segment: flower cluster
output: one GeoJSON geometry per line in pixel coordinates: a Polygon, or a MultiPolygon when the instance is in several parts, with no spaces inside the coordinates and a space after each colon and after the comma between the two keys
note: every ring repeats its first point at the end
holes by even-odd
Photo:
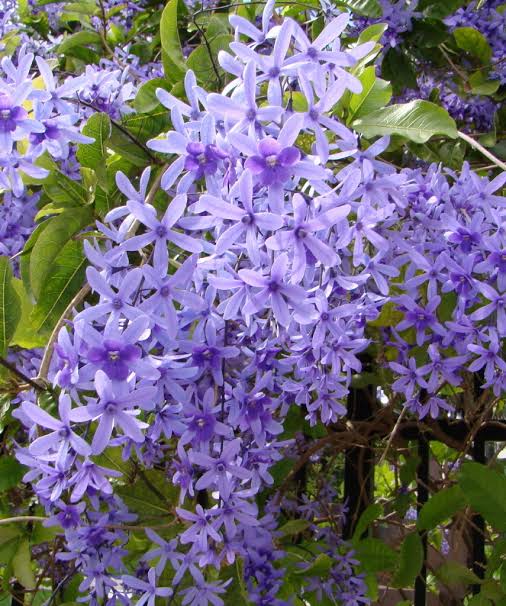
{"type": "MultiPolygon", "coordinates": [[[[503,228],[506,200],[500,193],[506,181],[506,172],[494,178],[479,177],[466,166],[460,175],[438,168],[400,170],[378,157],[391,143],[385,136],[368,147],[332,113],[343,96],[362,91],[352,67],[373,59],[373,41],[343,50],[339,38],[348,23],[348,14],[337,15],[313,40],[296,21],[273,19],[274,1],[268,1],[258,27],[237,14],[230,18],[236,38],[217,60],[231,80],[220,93],[207,93],[189,70],[184,80],[186,101],[158,88],[157,98],[170,114],[172,130],[147,144],[165,163],[156,176],[146,167],[137,185],[118,170],[115,182],[125,201],[98,224],[100,238],[86,240],[87,279],[94,296],[59,332],[49,376],[59,397],[52,414],[27,399],[18,412],[30,432],[30,445],[17,455],[30,469],[26,476],[52,520],[65,530],[66,551],[58,557],[72,561],[84,576],[80,589],[90,604],[154,603],[157,597],[179,597],[183,604],[220,606],[229,583],[218,572],[242,558],[249,601],[255,604],[290,604],[279,592],[284,569],[274,564],[284,554],[276,527],[290,512],[289,501],[263,503],[256,497],[276,486],[272,468],[292,444],[284,420],[299,410],[310,426],[323,428],[341,419],[353,378],[362,371],[362,355],[373,356],[392,381],[386,397],[422,417],[453,409],[450,394],[478,371],[484,388],[499,394],[506,390],[506,367],[500,344],[506,333],[506,244],[503,228]],[[114,487],[121,472],[105,463],[117,451],[143,468],[161,467],[180,492],[172,536],[146,531],[154,546],[142,557],[135,577],[127,564],[128,525],[134,521],[114,487]]],[[[75,127],[69,96],[109,90],[121,107],[128,107],[129,89],[94,68],[58,87],[46,63],[37,61],[47,89],[37,92],[27,79],[33,57],[26,55],[15,68],[6,62],[2,141],[11,152],[2,162],[19,162],[12,170],[34,165],[30,155],[21,159],[15,148],[19,139],[30,137],[29,153],[68,157],[68,141],[85,141],[75,127]],[[33,118],[21,104],[33,102],[33,118]]],[[[369,603],[363,578],[355,574],[355,555],[340,540],[339,526],[319,523],[337,514],[320,506],[334,498],[328,491],[294,506],[306,516],[309,545],[333,561],[327,582],[308,571],[302,593],[348,605],[369,603]]]]}

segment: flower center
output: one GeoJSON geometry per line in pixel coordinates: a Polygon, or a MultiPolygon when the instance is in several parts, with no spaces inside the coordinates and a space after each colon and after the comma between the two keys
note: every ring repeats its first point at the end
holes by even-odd
{"type": "Polygon", "coordinates": [[[118,298],[114,298],[112,302],[112,307],[117,310],[121,309],[123,305],[123,303],[121,299],[117,297],[118,298]]]}
{"type": "Polygon", "coordinates": [[[116,403],[114,402],[107,402],[105,406],[104,407],[105,412],[109,414],[110,414],[114,413],[117,407],[116,403]]]}
{"type": "Polygon", "coordinates": [[[272,168],[272,167],[276,166],[277,162],[277,155],[273,154],[266,157],[265,160],[267,165],[272,168]]]}
{"type": "Polygon", "coordinates": [[[108,357],[110,361],[118,361],[120,358],[120,354],[119,350],[113,350],[108,352],[108,357]]]}
{"type": "Polygon", "coordinates": [[[301,227],[297,227],[295,230],[294,234],[296,238],[300,239],[304,239],[307,235],[307,231],[305,228],[301,227]]]}

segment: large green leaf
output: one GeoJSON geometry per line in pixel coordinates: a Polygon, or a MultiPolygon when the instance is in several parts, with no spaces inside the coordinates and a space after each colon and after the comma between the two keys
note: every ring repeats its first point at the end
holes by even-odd
{"type": "Polygon", "coordinates": [[[473,56],[479,59],[481,63],[488,64],[492,55],[492,50],[486,39],[481,32],[471,27],[459,27],[454,30],[455,41],[460,48],[473,56]]]}
{"type": "Polygon", "coordinates": [[[381,515],[383,511],[383,507],[380,503],[375,503],[370,505],[364,510],[359,519],[354,531],[353,536],[353,540],[359,540],[371,523],[377,519],[381,515]]]}
{"type": "Polygon", "coordinates": [[[481,464],[472,462],[465,462],[461,468],[459,478],[459,484],[468,502],[475,511],[479,513],[498,531],[506,531],[506,477],[502,474],[481,464]]]}
{"type": "Polygon", "coordinates": [[[329,556],[327,554],[321,553],[310,563],[308,567],[296,571],[292,574],[299,576],[319,576],[323,577],[327,576],[334,563],[333,559],[329,556]]]}
{"type": "Polygon", "coordinates": [[[465,505],[465,499],[460,486],[456,485],[449,488],[444,489],[432,495],[430,499],[423,505],[417,520],[417,528],[420,530],[426,530],[435,528],[438,525],[451,517],[460,509],[465,505]]]}
{"type": "Polygon", "coordinates": [[[162,78],[156,78],[146,82],[140,87],[134,100],[134,107],[138,113],[146,113],[155,110],[160,104],[160,103],[156,95],[156,89],[161,88],[170,91],[173,85],[166,79],[162,78]]]}
{"type": "Polygon", "coordinates": [[[20,300],[13,285],[12,269],[8,257],[0,257],[0,355],[5,357],[9,343],[15,332],[16,328],[21,316],[20,300]]]}
{"type": "Polygon", "coordinates": [[[401,546],[398,567],[392,581],[392,585],[399,588],[408,587],[413,584],[422,566],[424,557],[422,542],[420,536],[416,531],[406,536],[401,546]]]}
{"type": "Polygon", "coordinates": [[[376,77],[376,70],[375,66],[367,66],[359,77],[363,88],[361,94],[352,94],[349,103],[350,121],[368,114],[377,109],[386,106],[389,102],[392,96],[392,88],[389,82],[376,77]]]}
{"type": "Polygon", "coordinates": [[[0,493],[18,485],[23,477],[25,470],[15,457],[3,455],[0,459],[0,493]]]}
{"type": "Polygon", "coordinates": [[[380,17],[382,13],[380,3],[376,0],[337,0],[336,4],[338,5],[345,6],[355,12],[362,15],[370,17],[380,17]]]}
{"type": "Polygon", "coordinates": [[[60,171],[53,171],[47,178],[44,183],[44,191],[51,200],[57,203],[71,205],[79,204],[84,205],[89,204],[89,195],[85,188],[79,183],[70,178],[60,171]]]}
{"type": "Polygon", "coordinates": [[[28,294],[22,281],[14,278],[13,285],[17,293],[20,300],[21,317],[11,341],[11,345],[15,345],[27,349],[44,346],[47,340],[47,335],[41,334],[37,334],[32,324],[30,317],[33,310],[34,306],[28,294]]]}
{"type": "Polygon", "coordinates": [[[91,208],[87,207],[69,210],[49,220],[47,226],[37,239],[30,255],[30,268],[29,273],[31,289],[36,299],[39,299],[44,283],[51,273],[54,261],[71,237],[92,223],[93,217],[91,208]]]}
{"type": "Polygon", "coordinates": [[[88,144],[78,144],[77,158],[82,166],[94,169],[98,176],[100,173],[105,174],[105,168],[107,156],[107,142],[111,135],[111,122],[109,116],[105,113],[96,113],[89,118],[83,129],[83,134],[93,138],[95,142],[88,144]]]}
{"type": "Polygon", "coordinates": [[[217,58],[219,51],[227,49],[233,37],[228,34],[220,34],[210,41],[208,46],[203,44],[197,47],[190,55],[187,61],[188,67],[194,71],[197,79],[206,89],[213,90],[218,90],[222,78],[224,73],[218,62],[217,58]]]}
{"type": "Polygon", "coordinates": [[[455,122],[449,115],[447,111],[433,103],[426,101],[417,100],[409,103],[389,106],[372,112],[352,123],[353,128],[364,134],[368,138],[379,136],[397,134],[418,143],[423,143],[436,135],[445,135],[451,138],[457,138],[457,130],[455,122]]]}
{"type": "Polygon", "coordinates": [[[61,251],[54,259],[52,269],[46,278],[42,287],[38,301],[31,314],[31,322],[36,332],[44,332],[52,329],[64,311],[84,282],[87,261],[82,249],[82,242],[70,240],[64,246],[61,251]]]}
{"type": "Polygon", "coordinates": [[[406,53],[399,49],[395,48],[391,48],[386,52],[381,65],[381,74],[384,79],[391,82],[394,93],[398,94],[407,88],[417,88],[417,83],[416,74],[412,59],[406,53]]]}
{"type": "Polygon", "coordinates": [[[420,0],[417,7],[420,10],[426,10],[427,14],[431,17],[440,19],[449,15],[454,12],[460,7],[467,3],[467,0],[420,0]]]}
{"type": "Polygon", "coordinates": [[[381,571],[391,571],[395,569],[398,561],[398,554],[389,546],[380,540],[375,538],[366,538],[356,544],[356,555],[362,566],[368,572],[374,573],[381,571]]]}
{"type": "Polygon", "coordinates": [[[99,34],[94,31],[82,30],[65,38],[58,47],[57,52],[63,54],[67,54],[69,50],[78,47],[80,48],[89,45],[101,46],[101,39],[99,34]]]}
{"type": "Polygon", "coordinates": [[[167,4],[162,13],[160,24],[160,32],[162,48],[173,65],[179,76],[183,76],[187,68],[182,52],[178,28],[178,0],[170,0],[167,4]]]}
{"type": "Polygon", "coordinates": [[[451,560],[446,560],[435,572],[436,577],[442,582],[449,587],[456,587],[462,584],[478,584],[482,582],[467,566],[459,562],[451,560]]]}
{"type": "Polygon", "coordinates": [[[22,586],[29,590],[34,590],[36,583],[36,581],[31,562],[31,553],[28,539],[22,539],[19,543],[17,551],[12,560],[12,569],[14,576],[18,579],[22,586]]]}

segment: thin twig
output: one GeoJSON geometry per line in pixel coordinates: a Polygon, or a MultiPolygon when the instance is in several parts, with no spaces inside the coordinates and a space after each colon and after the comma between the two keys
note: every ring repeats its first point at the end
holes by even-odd
{"type": "MultiPolygon", "coordinates": [[[[78,292],[66,308],[53,330],[51,334],[43,356],[38,376],[36,380],[47,382],[47,377],[51,361],[54,345],[58,337],[59,332],[73,309],[75,307],[84,301],[85,297],[90,293],[91,289],[89,285],[85,284],[78,292]]],[[[151,203],[160,187],[161,182],[163,175],[169,165],[164,165],[157,176],[146,198],[146,204],[151,203]]],[[[136,220],[127,234],[127,238],[132,237],[138,228],[139,223],[136,220]]]]}
{"type": "Polygon", "coordinates": [[[47,382],[47,377],[52,357],[54,345],[58,337],[59,332],[73,309],[73,308],[82,303],[91,290],[90,286],[86,284],[77,293],[65,309],[62,315],[55,326],[51,334],[47,345],[45,349],[38,376],[36,380],[47,382]]]}
{"type": "Polygon", "coordinates": [[[21,379],[27,384],[39,391],[46,391],[45,387],[25,375],[22,371],[18,370],[15,366],[2,357],[0,357],[0,365],[4,366],[8,370],[17,376],[21,379]]]}
{"type": "Polygon", "coordinates": [[[222,79],[215,61],[210,44],[203,30],[197,22],[195,13],[192,18],[192,21],[204,41],[211,63],[217,79],[219,87],[222,87],[222,79]]]}
{"type": "Polygon", "coordinates": [[[38,516],[32,516],[15,516],[10,518],[6,518],[0,519],[0,525],[4,525],[14,523],[22,522],[43,521],[47,520],[49,518],[38,516]]]}
{"type": "Polygon", "coordinates": [[[468,135],[458,130],[458,137],[465,141],[472,147],[481,153],[497,166],[502,169],[506,171],[506,163],[502,161],[490,152],[483,146],[478,142],[468,135]]]}
{"type": "MultiPolygon", "coordinates": [[[[153,153],[124,126],[110,116],[109,117],[111,124],[119,130],[147,155],[154,164],[161,164],[161,160],[152,154],[153,153]]],[[[75,104],[80,104],[93,110],[100,113],[101,112],[100,108],[96,107],[91,103],[85,101],[78,96],[76,100],[69,100],[75,104]]]]}
{"type": "Polygon", "coordinates": [[[378,465],[381,465],[384,461],[391,445],[399,427],[405,415],[408,408],[404,407],[398,417],[392,432],[391,432],[384,450],[378,462],[378,465]]]}

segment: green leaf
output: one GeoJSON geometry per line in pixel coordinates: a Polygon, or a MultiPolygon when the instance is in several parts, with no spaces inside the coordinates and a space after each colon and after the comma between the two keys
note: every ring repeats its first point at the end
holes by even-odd
{"type": "Polygon", "coordinates": [[[175,486],[166,480],[166,476],[163,471],[157,470],[144,470],[134,483],[127,486],[118,487],[117,492],[125,502],[129,509],[139,514],[140,518],[143,516],[155,516],[166,515],[172,511],[178,497],[178,492],[175,486]]]}
{"type": "Polygon", "coordinates": [[[424,558],[422,542],[420,536],[416,531],[406,536],[401,546],[398,567],[392,581],[392,586],[400,588],[408,587],[413,584],[422,566],[424,558]]]}
{"type": "Polygon", "coordinates": [[[171,62],[179,73],[178,75],[181,76],[186,72],[187,66],[182,52],[178,27],[178,0],[170,0],[163,10],[160,23],[160,32],[162,48],[171,62]]]}
{"type": "Polygon", "coordinates": [[[8,346],[14,334],[19,321],[21,317],[21,311],[20,307],[21,303],[13,284],[12,269],[8,257],[0,257],[0,355],[5,357],[8,346]]]}
{"type": "Polygon", "coordinates": [[[502,474],[481,464],[472,462],[467,462],[462,465],[459,476],[459,484],[468,502],[475,511],[479,513],[497,530],[502,532],[506,530],[506,477],[502,474]]]}
{"type": "Polygon", "coordinates": [[[367,529],[371,523],[377,519],[383,512],[383,507],[380,503],[375,503],[370,505],[364,510],[359,519],[354,532],[353,537],[353,541],[359,540],[363,534],[367,529]]]}
{"type": "Polygon", "coordinates": [[[8,525],[0,525],[0,564],[8,564],[13,558],[17,551],[22,531],[19,527],[8,525]]]}
{"type": "Polygon", "coordinates": [[[89,45],[101,46],[101,40],[100,35],[96,32],[83,30],[69,36],[64,39],[57,48],[57,53],[68,54],[68,51],[78,46],[78,48],[89,45]]]}
{"type": "Polygon", "coordinates": [[[378,23],[369,26],[362,31],[358,37],[357,44],[362,44],[366,42],[371,41],[379,42],[387,28],[387,24],[382,23],[378,23]]]}
{"type": "Polygon", "coordinates": [[[347,7],[353,11],[357,13],[368,17],[372,17],[376,18],[381,16],[382,12],[381,7],[378,0],[338,0],[336,4],[347,7]]]}
{"type": "Polygon", "coordinates": [[[374,320],[368,323],[370,326],[379,327],[394,326],[400,322],[403,317],[403,313],[397,309],[396,304],[392,302],[388,302],[382,306],[381,311],[378,317],[374,320]]]}
{"type": "Polygon", "coordinates": [[[420,530],[427,530],[432,529],[451,517],[465,505],[465,500],[462,491],[458,485],[444,489],[432,495],[430,499],[424,504],[419,514],[417,521],[417,528],[420,530]]]}
{"type": "Polygon", "coordinates": [[[44,190],[48,197],[55,202],[68,205],[77,204],[86,205],[90,202],[88,192],[80,184],[59,171],[53,171],[47,178],[44,183],[44,190]]]}
{"type": "Polygon", "coordinates": [[[97,174],[105,174],[105,169],[107,154],[107,142],[111,135],[111,122],[109,116],[105,113],[94,113],[88,120],[83,129],[83,134],[93,138],[95,142],[88,144],[78,144],[77,158],[81,165],[88,168],[94,169],[97,174]]]}
{"type": "Polygon", "coordinates": [[[406,104],[398,104],[377,110],[352,123],[352,127],[368,137],[397,134],[418,143],[424,143],[435,135],[445,135],[451,138],[457,138],[457,130],[455,122],[443,108],[427,101],[416,100],[406,104]]]}
{"type": "Polygon", "coordinates": [[[448,560],[435,571],[435,575],[439,580],[450,588],[458,586],[462,584],[478,584],[482,582],[468,567],[458,562],[452,560],[448,560]]]}
{"type": "Polygon", "coordinates": [[[368,572],[374,573],[381,571],[391,571],[395,569],[398,559],[397,553],[390,547],[377,538],[366,538],[356,544],[356,555],[362,566],[368,572]]]}
{"type": "Polygon", "coordinates": [[[455,12],[460,7],[466,4],[467,0],[420,0],[417,6],[418,10],[425,10],[428,16],[441,19],[455,12]]]}
{"type": "Polygon", "coordinates": [[[147,82],[146,82],[140,87],[134,100],[134,107],[138,113],[146,113],[155,110],[160,104],[160,103],[156,95],[156,89],[161,88],[170,92],[173,85],[167,80],[163,78],[156,78],[147,82]]]}
{"type": "Polygon", "coordinates": [[[54,218],[48,220],[48,225],[40,235],[34,245],[30,257],[30,268],[29,272],[31,289],[37,301],[38,300],[47,277],[51,274],[53,262],[59,254],[64,246],[72,236],[91,224],[93,217],[92,211],[90,207],[68,210],[54,218]]]}
{"type": "Polygon", "coordinates": [[[447,40],[449,36],[447,28],[440,20],[432,18],[433,19],[417,20],[413,21],[413,27],[408,38],[410,45],[420,48],[433,48],[438,46],[447,40]]]}
{"type": "Polygon", "coordinates": [[[233,39],[231,35],[227,34],[222,34],[217,36],[209,42],[209,47],[203,44],[197,47],[190,55],[187,60],[188,67],[194,71],[198,82],[208,89],[217,90],[223,77],[224,73],[218,62],[217,58],[219,51],[228,49],[230,43],[233,39]]]}
{"type": "Polygon", "coordinates": [[[379,108],[386,106],[389,102],[392,96],[392,88],[389,82],[376,77],[376,70],[375,66],[370,66],[365,68],[363,72],[359,77],[363,88],[361,94],[352,94],[350,98],[349,107],[350,112],[349,121],[356,118],[366,115],[379,108]]]}
{"type": "Polygon", "coordinates": [[[408,88],[417,88],[417,83],[416,74],[412,63],[409,57],[399,49],[391,48],[386,53],[381,65],[381,73],[382,77],[391,82],[395,95],[408,88]]]}
{"type": "Polygon", "coordinates": [[[486,39],[481,32],[471,27],[460,27],[455,29],[453,33],[458,47],[480,60],[484,64],[488,64],[492,55],[492,51],[486,39]]]}
{"type": "Polygon", "coordinates": [[[471,86],[471,92],[476,95],[492,95],[498,91],[500,84],[500,80],[488,80],[486,76],[483,71],[479,70],[470,75],[469,79],[469,83],[471,86]]]}
{"type": "Polygon", "coordinates": [[[82,249],[82,242],[70,240],[66,243],[59,254],[54,258],[53,265],[42,286],[37,304],[34,308],[30,319],[34,329],[38,333],[52,330],[64,311],[84,282],[87,260],[82,249]]]}
{"type": "Polygon", "coordinates": [[[294,575],[299,576],[318,576],[322,577],[328,574],[328,573],[334,564],[334,560],[324,553],[318,555],[310,565],[306,568],[297,570],[293,572],[294,575]]]}
{"type": "Polygon", "coordinates": [[[0,459],[0,492],[3,492],[17,486],[20,482],[24,474],[24,470],[21,464],[14,457],[3,455],[0,459]]]}
{"type": "Polygon", "coordinates": [[[23,348],[28,349],[44,346],[47,340],[47,336],[43,334],[36,334],[35,330],[31,323],[30,316],[34,307],[22,281],[14,278],[13,285],[17,293],[21,303],[21,317],[15,332],[11,340],[11,345],[16,345],[23,348]]]}
{"type": "Polygon", "coordinates": [[[285,536],[290,536],[299,534],[306,530],[310,526],[310,522],[308,520],[298,519],[293,519],[295,520],[290,520],[278,529],[285,536]]]}
{"type": "Polygon", "coordinates": [[[17,551],[12,560],[12,568],[14,576],[16,577],[24,588],[31,590],[35,588],[36,582],[35,576],[31,564],[31,553],[28,539],[24,539],[20,541],[17,551]]]}

